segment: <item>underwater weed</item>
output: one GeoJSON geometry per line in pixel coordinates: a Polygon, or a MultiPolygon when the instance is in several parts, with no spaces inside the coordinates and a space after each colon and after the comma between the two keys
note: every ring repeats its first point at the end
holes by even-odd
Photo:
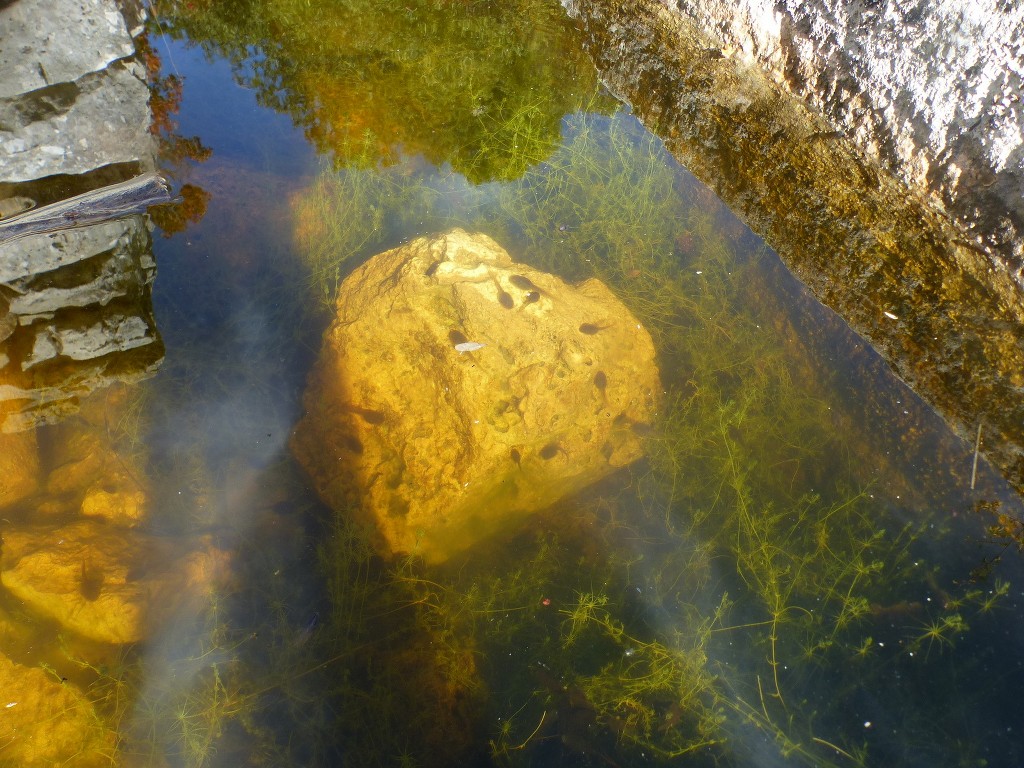
{"type": "Polygon", "coordinates": [[[614,647],[597,673],[578,673],[571,675],[571,683],[579,688],[596,714],[596,719],[620,740],[639,750],[651,752],[660,759],[671,759],[719,744],[722,738],[722,712],[716,691],[716,677],[711,671],[706,651],[715,624],[726,613],[728,602],[725,597],[711,618],[674,633],[671,641],[645,640],[634,635],[607,608],[607,596],[586,593],[579,595],[573,607],[560,612],[567,617],[563,634],[563,646],[568,647],[577,643],[584,634],[594,634],[614,647]]]}
{"type": "Polygon", "coordinates": [[[911,638],[908,648],[911,654],[924,648],[926,660],[932,649],[937,648],[940,652],[945,648],[952,647],[956,638],[966,632],[970,628],[959,613],[948,613],[940,616],[936,619],[919,626],[919,634],[911,638]]]}
{"type": "MultiPolygon", "coordinates": [[[[564,147],[527,170],[522,180],[497,190],[463,189],[456,207],[422,190],[409,193],[430,224],[466,223],[507,243],[514,257],[572,280],[600,277],[623,299],[656,339],[665,390],[653,434],[644,437],[647,458],[630,469],[630,486],[606,506],[601,538],[612,550],[606,562],[549,567],[542,577],[530,570],[439,575],[411,560],[395,572],[379,596],[400,606],[404,632],[432,638],[430,662],[470,688],[479,675],[501,700],[490,741],[495,760],[528,765],[534,748],[555,740],[600,754],[609,743],[667,760],[705,746],[727,751],[753,731],[772,740],[782,755],[807,765],[861,765],[870,762],[859,732],[843,733],[839,714],[870,664],[842,665],[847,658],[868,659],[878,648],[863,630],[910,579],[905,561],[921,529],[892,523],[853,468],[843,465],[844,437],[833,432],[831,381],[802,375],[809,367],[805,353],[756,312],[760,253],[738,254],[715,227],[714,214],[683,188],[657,142],[639,132],[628,117],[576,116],[569,121],[564,147]],[[657,588],[650,619],[627,619],[625,606],[610,598],[623,580],[657,588]],[[835,667],[834,696],[814,700],[807,694],[825,664],[835,667]],[[557,591],[565,601],[556,621],[536,609],[538,597],[557,591]],[[517,659],[519,675],[541,691],[488,666],[488,659],[517,659]],[[576,702],[589,722],[579,726],[555,716],[576,702]],[[736,601],[727,618],[724,604],[706,596],[727,593],[736,601]]],[[[916,638],[939,651],[956,632],[941,625],[913,628],[916,638]]],[[[392,239],[416,231],[411,218],[391,210],[392,239]]],[[[404,191],[422,181],[392,177],[404,191]]]]}

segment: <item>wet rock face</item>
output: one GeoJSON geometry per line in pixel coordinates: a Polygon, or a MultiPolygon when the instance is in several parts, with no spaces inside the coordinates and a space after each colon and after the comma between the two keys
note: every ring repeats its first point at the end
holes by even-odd
{"type": "Polygon", "coordinates": [[[992,0],[964,3],[879,3],[866,0],[724,0],[663,0],[663,5],[689,19],[724,46],[725,51],[757,62],[773,79],[807,101],[856,142],[865,154],[916,188],[931,194],[982,245],[1001,256],[1024,283],[1024,113],[1019,96],[1024,90],[1024,11],[1019,4],[992,0]]]}
{"type": "Polygon", "coordinates": [[[325,500],[339,511],[352,510],[374,529],[384,554],[414,552],[435,563],[521,521],[529,513],[543,508],[641,457],[639,437],[652,417],[660,387],[651,337],[599,280],[571,286],[554,276],[518,264],[490,238],[455,230],[434,239],[424,238],[374,257],[346,280],[305,397],[306,414],[293,437],[293,449],[325,500]]]}
{"type": "Polygon", "coordinates": [[[148,90],[123,13],[113,0],[21,0],[0,4],[0,212],[0,432],[11,433],[58,420],[77,410],[80,398],[111,383],[139,381],[154,373],[164,354],[152,313],[150,292],[155,273],[149,220],[129,206],[107,205],[116,198],[103,196],[94,188],[119,189],[124,181],[156,163],[148,90]],[[85,193],[93,193],[91,208],[78,202],[85,193]]]}

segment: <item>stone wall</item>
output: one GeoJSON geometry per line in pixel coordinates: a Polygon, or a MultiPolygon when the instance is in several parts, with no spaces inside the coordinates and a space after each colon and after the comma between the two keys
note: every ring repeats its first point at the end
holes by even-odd
{"type": "Polygon", "coordinates": [[[977,243],[1000,258],[1023,284],[1024,278],[1024,5],[1004,0],[728,0],[660,0],[666,7],[690,20],[719,44],[724,54],[754,62],[774,80],[812,106],[853,140],[867,157],[914,187],[926,191],[977,243]]]}

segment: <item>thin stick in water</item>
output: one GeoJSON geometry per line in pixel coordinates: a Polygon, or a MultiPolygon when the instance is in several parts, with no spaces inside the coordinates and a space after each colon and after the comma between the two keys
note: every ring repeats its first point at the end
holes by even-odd
{"type": "Polygon", "coordinates": [[[982,422],[979,422],[976,440],[976,444],[973,461],[970,489],[973,490],[975,489],[976,476],[978,461],[982,428],[982,422]]]}

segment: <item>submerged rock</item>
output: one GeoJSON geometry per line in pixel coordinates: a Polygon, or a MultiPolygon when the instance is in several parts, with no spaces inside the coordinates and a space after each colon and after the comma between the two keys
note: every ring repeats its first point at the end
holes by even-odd
{"type": "Polygon", "coordinates": [[[375,530],[378,547],[386,554],[414,552],[436,563],[488,536],[519,524],[527,514],[545,508],[642,456],[639,436],[652,418],[660,386],[652,339],[626,307],[597,279],[572,287],[556,277],[517,263],[488,236],[454,230],[440,237],[420,239],[376,256],[352,274],[340,288],[335,320],[327,332],[305,396],[306,413],[293,436],[293,449],[327,503],[340,511],[351,509],[375,530]]]}
{"type": "Polygon", "coordinates": [[[32,494],[37,488],[39,480],[39,467],[38,448],[35,433],[23,433],[11,435],[0,434],[0,510],[32,494]]]}
{"type": "Polygon", "coordinates": [[[171,615],[175,607],[191,595],[203,593],[227,570],[224,554],[209,545],[183,555],[170,543],[96,520],[80,520],[61,526],[51,525],[16,527],[4,531],[0,575],[3,587],[33,610],[57,620],[61,625],[93,640],[118,644],[136,642],[145,638],[154,626],[171,615]]]}
{"type": "Polygon", "coordinates": [[[62,682],[53,674],[37,666],[24,666],[0,654],[0,687],[3,691],[0,728],[3,740],[0,744],[3,765],[16,766],[109,766],[117,743],[117,731],[105,724],[96,708],[79,689],[69,683],[62,682]]]}

